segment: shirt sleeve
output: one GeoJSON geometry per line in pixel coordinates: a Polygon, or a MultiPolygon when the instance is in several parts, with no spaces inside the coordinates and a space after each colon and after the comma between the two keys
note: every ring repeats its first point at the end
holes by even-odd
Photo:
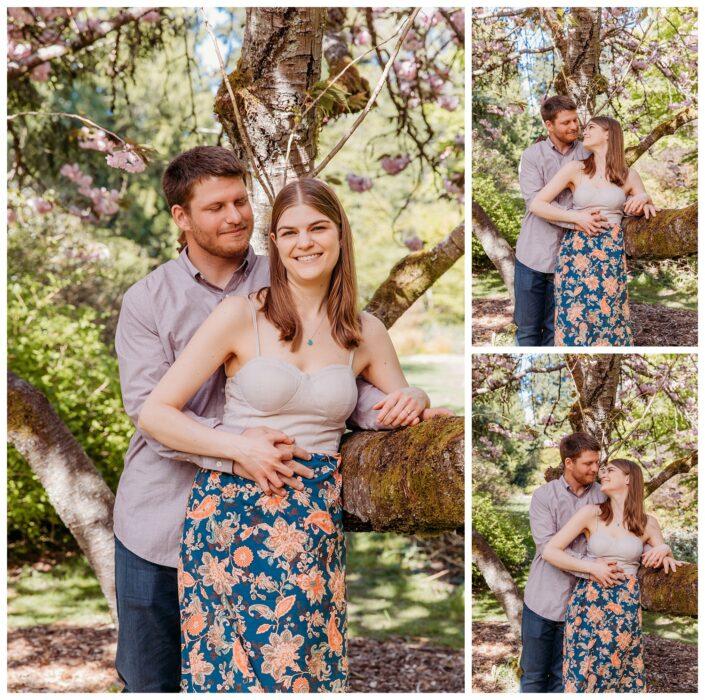
{"type": "MultiPolygon", "coordinates": [[[[231,473],[233,469],[233,460],[222,459],[172,450],[139,430],[137,423],[140,410],[148,396],[171,365],[164,348],[146,299],[140,304],[132,297],[136,295],[136,290],[133,286],[124,296],[116,330],[115,345],[118,359],[121,389],[124,407],[131,420],[148,445],[156,454],[165,459],[191,462],[201,468],[231,473]]],[[[182,412],[193,420],[211,428],[219,428],[222,422],[216,418],[205,418],[187,409],[182,412]]]]}
{"type": "Polygon", "coordinates": [[[378,411],[371,408],[387,396],[376,387],[362,378],[358,377],[357,382],[358,400],[354,411],[349,418],[346,425],[351,429],[368,430],[391,430],[392,426],[381,425],[377,423],[378,411]]]}
{"type": "MultiPolygon", "coordinates": [[[[539,167],[539,161],[538,150],[530,148],[524,151],[521,157],[519,167],[519,183],[522,196],[525,202],[527,212],[534,198],[543,188],[547,184],[539,167]]],[[[560,222],[560,226],[566,228],[572,228],[575,226],[570,222],[560,222]]],[[[567,207],[553,200],[552,205],[567,211],[567,207]]]]}
{"type": "MultiPolygon", "coordinates": [[[[558,530],[557,524],[553,513],[549,507],[545,496],[540,492],[536,492],[532,497],[529,510],[530,525],[532,536],[534,540],[536,548],[536,552],[541,556],[545,546],[556,533],[558,530]]],[[[580,559],[587,559],[586,555],[582,553],[574,551],[572,547],[568,547],[570,555],[580,559]]],[[[583,578],[587,578],[590,576],[582,572],[569,571],[572,575],[583,578]]]]}

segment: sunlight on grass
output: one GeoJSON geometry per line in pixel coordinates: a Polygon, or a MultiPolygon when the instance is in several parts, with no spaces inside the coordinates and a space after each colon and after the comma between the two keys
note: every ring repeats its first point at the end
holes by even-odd
{"type": "Polygon", "coordinates": [[[28,566],[24,566],[19,576],[8,580],[8,627],[13,628],[60,622],[67,624],[83,625],[90,624],[107,624],[111,622],[106,601],[90,568],[82,557],[74,557],[54,567],[49,572],[40,572],[28,566]]]}

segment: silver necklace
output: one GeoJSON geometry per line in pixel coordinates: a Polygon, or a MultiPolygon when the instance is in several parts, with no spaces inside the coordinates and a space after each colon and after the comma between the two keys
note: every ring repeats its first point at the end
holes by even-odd
{"type": "Polygon", "coordinates": [[[308,337],[307,341],[306,341],[308,346],[312,346],[314,343],[313,339],[317,333],[327,315],[328,314],[324,313],[321,318],[313,333],[308,337]]]}

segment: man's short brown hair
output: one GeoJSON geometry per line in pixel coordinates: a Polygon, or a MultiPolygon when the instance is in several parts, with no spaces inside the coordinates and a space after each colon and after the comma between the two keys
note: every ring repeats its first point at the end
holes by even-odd
{"type": "Polygon", "coordinates": [[[577,107],[573,99],[565,95],[555,95],[545,100],[540,108],[541,116],[543,122],[549,121],[553,122],[560,111],[576,111],[577,107]]]}
{"type": "Polygon", "coordinates": [[[587,451],[600,452],[601,448],[600,442],[591,434],[584,432],[576,432],[562,438],[560,442],[559,449],[562,463],[564,464],[567,458],[575,459],[579,457],[583,452],[587,451]]]}
{"type": "Polygon", "coordinates": [[[231,150],[216,146],[199,146],[184,152],[173,159],[166,168],[162,178],[162,188],[170,210],[175,205],[179,205],[187,209],[193,193],[194,186],[208,177],[239,177],[244,180],[247,171],[244,165],[231,150]]]}

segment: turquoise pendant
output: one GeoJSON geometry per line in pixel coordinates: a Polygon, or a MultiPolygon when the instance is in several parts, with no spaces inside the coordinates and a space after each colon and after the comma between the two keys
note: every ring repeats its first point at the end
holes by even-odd
{"type": "Polygon", "coordinates": [[[312,339],[308,339],[307,344],[310,346],[314,345],[313,344],[313,340],[312,339]]]}

